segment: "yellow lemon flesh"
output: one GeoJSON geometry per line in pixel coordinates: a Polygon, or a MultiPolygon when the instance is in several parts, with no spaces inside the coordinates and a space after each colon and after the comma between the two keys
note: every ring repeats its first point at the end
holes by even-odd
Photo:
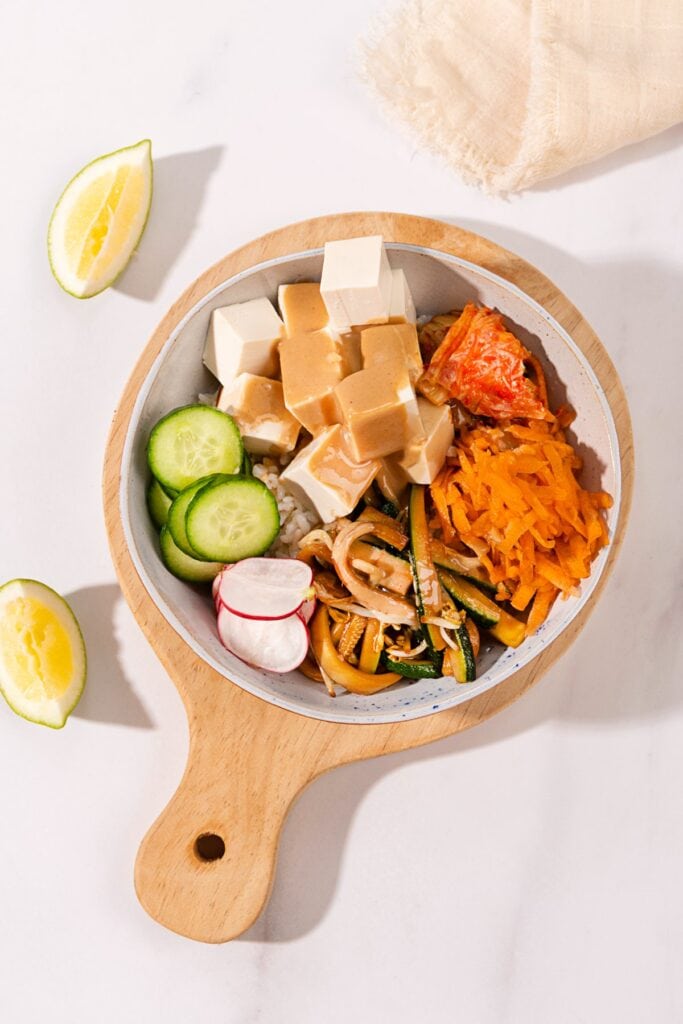
{"type": "Polygon", "coordinates": [[[51,268],[58,283],[69,293],[80,298],[91,297],[112,284],[126,266],[139,241],[147,221],[152,195],[152,165],[150,140],[144,140],[138,144],[103,156],[84,167],[69,183],[55,207],[48,231],[48,252],[51,268]]]}
{"type": "Polygon", "coordinates": [[[0,690],[12,709],[26,719],[60,729],[80,698],[86,679],[86,655],[81,631],[70,607],[58,594],[43,584],[33,580],[14,580],[0,587],[0,690]]]}

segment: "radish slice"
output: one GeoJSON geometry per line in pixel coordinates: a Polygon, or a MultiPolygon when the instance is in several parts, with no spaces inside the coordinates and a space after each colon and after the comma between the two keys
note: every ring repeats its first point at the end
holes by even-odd
{"type": "Polygon", "coordinates": [[[307,627],[297,613],[276,620],[248,619],[234,614],[223,605],[219,610],[217,621],[219,638],[227,649],[242,660],[254,666],[275,673],[286,673],[294,670],[304,661],[308,650],[309,638],[307,627]]]}
{"type": "Polygon", "coordinates": [[[216,612],[220,611],[221,604],[219,595],[221,579],[224,573],[230,569],[230,566],[224,566],[222,570],[215,576],[212,585],[212,596],[216,612]]]}
{"type": "MultiPolygon", "coordinates": [[[[304,624],[308,625],[314,613],[317,603],[316,599],[314,598],[304,602],[299,609],[295,613],[301,618],[304,624]]],[[[221,600],[217,587],[214,599],[216,614],[225,606],[221,600]]],[[[280,621],[276,620],[262,619],[261,621],[280,621]]]]}
{"type": "Polygon", "coordinates": [[[315,610],[316,604],[316,599],[312,597],[312,599],[305,601],[298,610],[297,613],[302,619],[304,623],[308,624],[315,610]]]}
{"type": "Polygon", "coordinates": [[[227,609],[237,615],[249,619],[278,620],[294,614],[311,597],[312,569],[305,563],[296,559],[254,557],[235,563],[229,571],[222,573],[219,588],[220,601],[227,609]]]}

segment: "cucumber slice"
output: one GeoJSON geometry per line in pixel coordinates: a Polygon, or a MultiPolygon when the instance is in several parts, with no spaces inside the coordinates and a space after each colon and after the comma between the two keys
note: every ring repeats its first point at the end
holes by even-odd
{"type": "Polygon", "coordinates": [[[200,405],[189,405],[173,411],[161,419],[153,429],[150,435],[147,452],[150,469],[162,486],[179,492],[202,477],[216,473],[231,474],[239,472],[242,461],[243,448],[240,433],[232,417],[216,408],[200,405]]]}
{"type": "Polygon", "coordinates": [[[190,503],[196,494],[204,487],[212,483],[230,479],[227,475],[213,474],[202,478],[183,490],[173,501],[170,505],[166,524],[176,546],[184,553],[190,557],[201,560],[199,556],[191,546],[187,537],[185,522],[186,513],[190,503]]]}
{"type": "Polygon", "coordinates": [[[244,449],[243,453],[241,469],[240,470],[240,474],[246,476],[253,476],[253,471],[252,462],[248,452],[244,449]]]}
{"type": "Polygon", "coordinates": [[[160,541],[162,560],[172,574],[185,581],[199,583],[205,583],[212,582],[215,577],[223,568],[222,563],[201,561],[187,555],[177,547],[167,527],[165,526],[161,528],[160,541]]]}
{"type": "Polygon", "coordinates": [[[168,496],[156,479],[153,479],[147,490],[147,504],[150,515],[157,528],[160,528],[166,524],[169,509],[172,503],[172,499],[168,496]]]}
{"type": "Polygon", "coordinates": [[[278,508],[274,496],[262,482],[252,477],[234,476],[227,480],[202,488],[191,501],[186,514],[185,523],[188,541],[199,557],[230,563],[264,553],[276,539],[280,525],[278,508]]]}

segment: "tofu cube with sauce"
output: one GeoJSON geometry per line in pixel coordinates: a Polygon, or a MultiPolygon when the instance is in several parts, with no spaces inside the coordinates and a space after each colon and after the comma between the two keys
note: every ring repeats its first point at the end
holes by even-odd
{"type": "Polygon", "coordinates": [[[241,373],[230,387],[221,389],[217,401],[217,408],[233,416],[241,433],[246,450],[256,455],[278,455],[290,452],[295,448],[300,430],[300,424],[284,405],[283,387],[280,382],[249,373],[241,373]]]}
{"type": "Polygon", "coordinates": [[[410,482],[406,473],[399,463],[402,453],[398,453],[380,460],[380,467],[376,479],[377,486],[386,499],[392,502],[399,507],[402,505],[406,490],[410,482]]]}
{"type": "Polygon", "coordinates": [[[283,485],[301,501],[314,507],[324,522],[330,522],[351,512],[372,482],[379,468],[379,462],[375,460],[355,461],[347,435],[341,425],[337,424],[325,429],[304,448],[283,471],[280,478],[283,485]]]}
{"type": "Polygon", "coordinates": [[[426,485],[432,483],[444,464],[449,447],[453,444],[454,431],[450,407],[448,405],[436,406],[422,397],[417,399],[420,417],[424,432],[424,439],[409,445],[397,461],[400,469],[404,472],[411,483],[426,485]]]}
{"type": "Polygon", "coordinates": [[[330,323],[333,329],[340,333],[347,333],[352,326],[388,322],[391,299],[393,279],[381,236],[377,235],[325,243],[323,267],[320,288],[322,297],[329,314],[330,323]]]}
{"type": "Polygon", "coordinates": [[[363,368],[363,363],[361,349],[361,334],[357,331],[354,330],[340,335],[346,374],[355,373],[363,368]]]}
{"type": "Polygon", "coordinates": [[[323,330],[328,326],[329,316],[320,291],[320,285],[316,283],[301,282],[290,284],[280,285],[278,292],[278,303],[284,324],[286,335],[290,337],[299,333],[323,330]]]}
{"type": "Polygon", "coordinates": [[[423,365],[416,328],[414,324],[404,323],[365,327],[361,332],[361,349],[364,368],[387,358],[396,359],[402,356],[404,364],[408,370],[411,382],[415,383],[422,372],[423,365]]]}
{"type": "Polygon", "coordinates": [[[230,387],[237,376],[245,372],[270,377],[278,376],[278,344],[284,331],[284,325],[270,301],[264,297],[216,309],[212,312],[210,326],[205,345],[203,359],[205,365],[224,387],[230,387]]]}
{"type": "Polygon", "coordinates": [[[280,362],[285,404],[287,408],[308,431],[314,435],[327,426],[340,421],[334,387],[346,376],[347,368],[342,343],[325,331],[316,331],[296,334],[284,339],[279,346],[280,362]]]}
{"type": "Polygon", "coordinates": [[[424,438],[414,390],[401,356],[398,362],[387,359],[348,376],[338,384],[335,390],[341,419],[348,431],[351,449],[356,460],[379,458],[404,449],[414,442],[424,438]]]}
{"type": "Polygon", "coordinates": [[[392,269],[392,286],[389,310],[389,323],[403,323],[416,324],[416,311],[405,273],[401,268],[392,269]]]}

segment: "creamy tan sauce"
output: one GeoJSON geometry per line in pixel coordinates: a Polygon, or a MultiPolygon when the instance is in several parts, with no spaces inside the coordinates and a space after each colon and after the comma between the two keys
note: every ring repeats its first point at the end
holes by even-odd
{"type": "Polygon", "coordinates": [[[344,430],[339,427],[332,430],[328,439],[313,452],[309,461],[309,469],[320,482],[333,489],[345,499],[354,499],[360,496],[369,485],[378,470],[378,463],[374,460],[354,461],[348,438],[344,430]]]}
{"type": "Polygon", "coordinates": [[[316,433],[325,426],[337,422],[337,405],[333,389],[344,377],[344,370],[341,343],[323,331],[295,334],[280,343],[281,372],[286,406],[311,433],[316,433]]]}
{"type": "Polygon", "coordinates": [[[297,283],[281,287],[279,294],[279,301],[282,317],[285,323],[287,335],[292,336],[299,333],[320,331],[328,325],[328,314],[320,293],[320,286],[315,283],[297,283]]]}

